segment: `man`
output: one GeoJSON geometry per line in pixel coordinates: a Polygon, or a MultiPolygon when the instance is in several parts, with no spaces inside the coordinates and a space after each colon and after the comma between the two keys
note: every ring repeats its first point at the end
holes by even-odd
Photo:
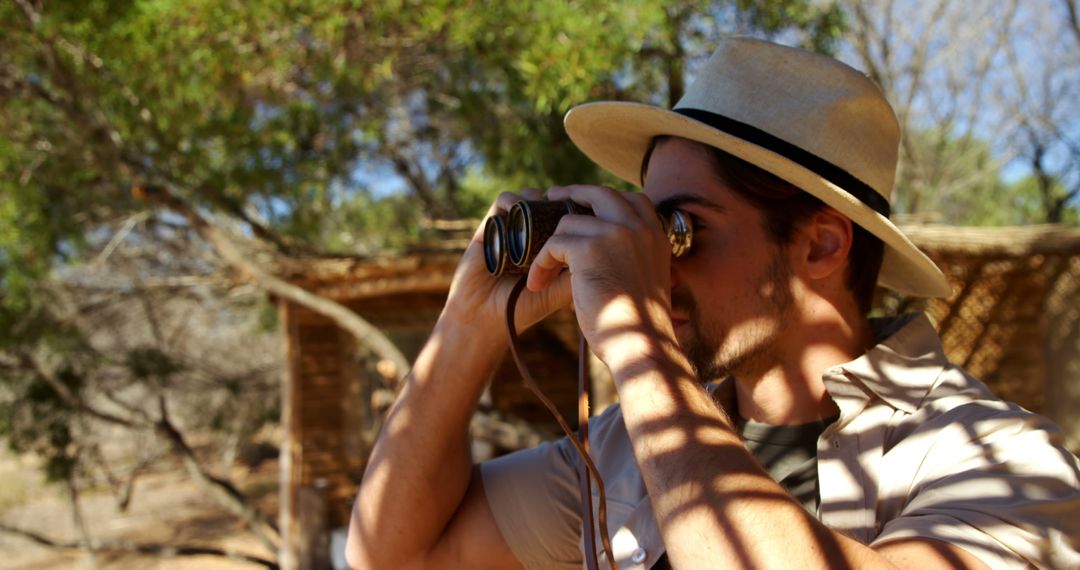
{"type": "MultiPolygon", "coordinates": [[[[642,194],[584,185],[549,189],[546,199],[572,199],[593,208],[596,217],[566,216],[535,262],[516,315],[519,330],[572,301],[583,334],[613,375],[620,400],[592,424],[593,457],[605,484],[613,555],[621,568],[1004,567],[1080,567],[1080,478],[1076,459],[1061,447],[1055,429],[1041,418],[993,397],[984,386],[949,364],[927,319],[923,315],[872,323],[865,317],[875,282],[911,295],[947,296],[946,278],[887,219],[899,137],[895,115],[876,87],[861,74],[829,58],[760,41],[734,38],[723,42],[673,112],[631,103],[596,103],[575,108],[565,118],[570,137],[591,158],[620,177],[644,185],[642,194]],[[677,208],[692,216],[695,234],[689,255],[674,259],[654,212],[677,208]]],[[[367,468],[354,511],[348,546],[350,563],[361,568],[581,568],[582,555],[575,454],[563,439],[473,468],[468,451],[468,420],[507,343],[501,321],[512,279],[493,279],[484,272],[478,234],[460,264],[444,311],[387,421],[367,468]]],[[[501,195],[492,211],[505,210],[521,196],[501,195]]]]}

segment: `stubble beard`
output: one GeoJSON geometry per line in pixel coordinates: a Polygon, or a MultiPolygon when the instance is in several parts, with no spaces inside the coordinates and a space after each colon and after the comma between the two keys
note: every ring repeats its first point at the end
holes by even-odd
{"type": "Polygon", "coordinates": [[[686,291],[672,292],[672,305],[689,316],[690,335],[680,335],[680,345],[699,380],[703,384],[733,376],[738,377],[752,375],[770,365],[772,350],[780,330],[792,313],[792,295],[790,289],[790,272],[781,255],[776,254],[752,289],[756,291],[771,291],[770,296],[757,298],[761,310],[758,315],[751,315],[753,321],[745,324],[738,333],[723,329],[723,324],[704,321],[701,317],[700,304],[686,291]]]}

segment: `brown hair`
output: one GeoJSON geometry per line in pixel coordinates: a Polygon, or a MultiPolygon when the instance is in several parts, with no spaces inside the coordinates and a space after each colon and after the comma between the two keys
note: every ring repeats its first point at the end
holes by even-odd
{"type": "MultiPolygon", "coordinates": [[[[808,220],[827,206],[824,202],[794,185],[752,164],[714,147],[709,147],[717,174],[734,192],[763,213],[765,229],[775,243],[783,245],[789,244],[798,225],[808,220]]],[[[846,283],[863,314],[870,312],[877,280],[884,254],[884,245],[881,240],[860,226],[852,223],[853,234],[846,277],[846,283]]],[[[641,169],[641,182],[643,186],[648,162],[655,147],[668,136],[655,137],[643,158],[641,169]]]]}

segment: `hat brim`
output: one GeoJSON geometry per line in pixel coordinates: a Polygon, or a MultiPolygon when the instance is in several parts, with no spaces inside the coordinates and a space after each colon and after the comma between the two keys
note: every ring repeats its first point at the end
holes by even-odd
{"type": "Polygon", "coordinates": [[[680,137],[718,148],[767,171],[815,196],[882,240],[885,245],[885,252],[878,284],[903,294],[928,297],[948,297],[952,292],[949,283],[938,267],[921,251],[887,218],[869,207],[843,189],[810,170],[779,154],[690,118],[662,108],[631,102],[598,102],[584,104],[571,109],[565,117],[564,124],[569,137],[591,160],[620,178],[638,186],[643,157],[655,137],[665,135],[680,137]]]}

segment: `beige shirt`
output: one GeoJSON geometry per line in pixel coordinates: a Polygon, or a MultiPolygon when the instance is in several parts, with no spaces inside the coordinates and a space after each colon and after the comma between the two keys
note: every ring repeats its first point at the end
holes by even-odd
{"type": "MultiPolygon", "coordinates": [[[[870,545],[915,536],[958,544],[994,568],[1080,568],[1080,461],[1064,449],[1058,429],[1046,419],[994,397],[984,385],[947,361],[938,337],[925,315],[912,315],[877,323],[883,342],[855,361],[828,370],[823,377],[827,389],[840,408],[840,418],[823,433],[818,442],[818,476],[821,501],[819,518],[828,526],[870,545]]],[[[582,568],[582,534],[574,449],[563,439],[484,463],[481,468],[485,490],[498,526],[510,547],[526,568],[582,568]]],[[[665,551],[617,404],[589,423],[593,459],[606,484],[608,526],[615,558],[622,569],[648,569],[665,551]]]]}

